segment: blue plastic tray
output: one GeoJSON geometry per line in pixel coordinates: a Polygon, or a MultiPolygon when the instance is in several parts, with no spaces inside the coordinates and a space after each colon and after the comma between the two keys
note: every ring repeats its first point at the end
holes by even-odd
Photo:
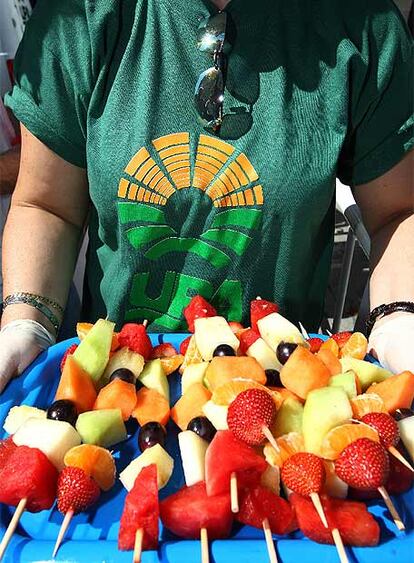
{"type": "MultiPolygon", "coordinates": [[[[55,561],[92,562],[132,561],[132,552],[120,552],[117,548],[117,535],[126,492],[119,481],[112,490],[102,495],[98,504],[87,512],[73,517],[66,539],[59,551],[55,561]]],[[[381,527],[381,544],[374,548],[346,548],[351,562],[382,563],[394,561],[397,556],[399,563],[414,562],[414,492],[412,488],[408,493],[393,499],[407,527],[406,533],[398,533],[383,503],[369,502],[369,509],[379,520],[381,527]]],[[[41,356],[23,376],[13,381],[0,399],[0,428],[10,408],[15,405],[26,404],[45,408],[52,402],[59,378],[59,364],[64,352],[75,340],[70,340],[54,346],[41,356]]],[[[51,510],[35,514],[25,513],[4,557],[5,562],[19,562],[49,561],[62,519],[62,516],[54,506],[51,510]]],[[[231,539],[211,542],[211,562],[268,563],[268,557],[262,532],[251,527],[235,525],[231,539]]],[[[283,563],[296,563],[301,559],[306,562],[337,563],[338,557],[334,547],[317,544],[305,538],[299,532],[288,537],[275,537],[279,559],[283,563]]],[[[184,541],[161,529],[161,540],[158,552],[144,552],[143,562],[191,563],[200,561],[200,545],[198,541],[184,541]]],[[[170,494],[183,484],[182,471],[174,424],[170,423],[166,448],[175,459],[175,470],[167,487],[161,491],[161,499],[170,494]]],[[[115,454],[117,468],[120,472],[139,451],[137,445],[137,424],[128,423],[129,439],[121,444],[115,454]]],[[[0,538],[9,522],[14,509],[0,504],[0,538]]],[[[152,335],[153,344],[170,341],[177,348],[185,335],[152,335]]],[[[176,400],[181,392],[179,378],[170,379],[172,401],[176,400]]],[[[0,437],[4,436],[0,429],[0,437]]]]}

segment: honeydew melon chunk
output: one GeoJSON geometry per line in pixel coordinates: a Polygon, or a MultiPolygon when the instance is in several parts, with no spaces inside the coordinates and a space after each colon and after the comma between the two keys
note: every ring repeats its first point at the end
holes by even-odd
{"type": "MultiPolygon", "coordinates": [[[[275,351],[281,342],[286,342],[306,345],[306,342],[297,327],[287,319],[278,313],[272,313],[258,320],[257,324],[261,337],[271,349],[275,351]]],[[[282,366],[276,357],[277,364],[274,369],[281,370],[282,366]]]]}
{"type": "Polygon", "coordinates": [[[358,391],[356,381],[356,374],[352,369],[343,373],[332,376],[329,382],[329,386],[340,387],[344,389],[350,399],[357,397],[358,391]]]}
{"type": "Polygon", "coordinates": [[[93,326],[74,352],[73,356],[78,363],[90,376],[95,383],[98,383],[103,374],[108,362],[112,343],[112,340],[115,324],[109,321],[100,318],[93,326]]]}
{"type": "Polygon", "coordinates": [[[264,370],[270,369],[279,370],[281,365],[277,359],[275,351],[270,348],[262,338],[258,338],[248,349],[245,355],[255,358],[264,370]]]}
{"type": "Polygon", "coordinates": [[[331,497],[343,499],[347,497],[349,488],[347,484],[338,477],[335,470],[334,462],[330,461],[324,460],[325,472],[326,477],[324,485],[324,493],[331,497]]]}
{"type": "Polygon", "coordinates": [[[321,455],[321,446],[325,435],[333,428],[348,421],[352,418],[352,410],[350,402],[346,393],[341,387],[323,387],[309,392],[304,406],[302,428],[306,451],[313,453],[317,455],[321,455]]]}
{"type": "Polygon", "coordinates": [[[178,434],[178,439],[180,450],[186,486],[190,486],[205,480],[205,457],[209,443],[192,431],[187,430],[178,434]]]}
{"type": "Polygon", "coordinates": [[[72,448],[81,444],[81,437],[74,427],[67,422],[48,419],[28,418],[12,437],[14,443],[18,446],[26,446],[39,449],[47,456],[49,460],[60,472],[64,467],[64,457],[67,451],[72,448]]]}
{"type": "Polygon", "coordinates": [[[276,437],[278,437],[291,432],[296,432],[302,435],[303,412],[304,408],[302,403],[292,397],[287,397],[283,402],[278,411],[274,422],[272,426],[272,434],[276,437]]]}
{"type": "Polygon", "coordinates": [[[168,381],[166,376],[160,359],[155,359],[147,362],[142,372],[139,377],[140,382],[146,387],[155,390],[165,397],[169,403],[169,386],[168,381]]]}
{"type": "Polygon", "coordinates": [[[212,359],[214,350],[220,345],[227,344],[236,351],[239,349],[239,341],[224,317],[214,316],[215,317],[201,318],[196,319],[194,323],[195,330],[194,335],[197,348],[202,356],[203,360],[208,361],[212,359]]]}
{"type": "Polygon", "coordinates": [[[90,411],[80,414],[76,423],[76,428],[80,435],[83,443],[96,445],[108,448],[115,444],[125,440],[127,436],[126,430],[122,415],[121,409],[102,409],[100,410],[90,411]]]}
{"type": "Polygon", "coordinates": [[[3,428],[7,433],[11,435],[15,433],[24,423],[24,422],[30,418],[34,418],[45,419],[47,415],[46,411],[31,406],[25,405],[21,405],[19,406],[15,406],[11,408],[6,418],[4,423],[3,428]]]}
{"type": "Polygon", "coordinates": [[[143,356],[125,347],[123,347],[116,351],[110,359],[101,378],[100,385],[103,386],[107,384],[111,375],[115,370],[123,368],[128,369],[133,373],[136,380],[143,371],[145,361],[143,356]]]}
{"type": "Polygon", "coordinates": [[[217,430],[228,430],[227,417],[228,410],[228,406],[224,405],[219,405],[215,404],[211,399],[202,406],[202,410],[204,414],[209,420],[217,430]]]}
{"type": "Polygon", "coordinates": [[[398,421],[401,438],[405,447],[414,463],[414,416],[410,416],[398,421]]]}
{"type": "Polygon", "coordinates": [[[120,474],[119,477],[124,487],[129,491],[131,490],[137,477],[142,469],[152,464],[156,464],[157,468],[158,484],[158,489],[163,488],[168,482],[172,474],[174,466],[174,460],[164,449],[160,444],[156,444],[156,445],[146,449],[143,453],[133,460],[130,463],[120,474]]]}
{"type": "Polygon", "coordinates": [[[393,375],[391,372],[373,363],[349,357],[340,358],[340,364],[341,362],[343,373],[353,369],[357,376],[361,385],[362,391],[364,391],[372,384],[381,382],[393,375]]]}
{"type": "Polygon", "coordinates": [[[205,373],[209,364],[208,362],[197,363],[188,365],[184,370],[182,376],[181,381],[182,395],[186,392],[189,387],[195,383],[199,383],[204,384],[204,379],[205,373]]]}

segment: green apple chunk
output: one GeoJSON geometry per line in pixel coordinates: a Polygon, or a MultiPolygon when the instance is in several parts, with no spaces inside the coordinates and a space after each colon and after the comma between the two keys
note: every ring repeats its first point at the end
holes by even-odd
{"type": "Polygon", "coordinates": [[[122,417],[122,413],[120,409],[100,409],[102,410],[90,411],[80,414],[76,423],[76,428],[82,439],[83,443],[96,445],[108,448],[117,443],[126,439],[127,435],[126,429],[122,417]]]}
{"type": "Polygon", "coordinates": [[[365,391],[371,384],[383,381],[393,375],[391,372],[372,363],[350,357],[346,357],[339,359],[344,373],[352,369],[357,374],[362,390],[365,391]]]}
{"type": "Polygon", "coordinates": [[[301,402],[292,397],[288,397],[282,404],[277,413],[274,424],[272,426],[272,432],[275,437],[278,437],[291,432],[295,432],[302,433],[302,423],[304,407],[301,402]]]}
{"type": "Polygon", "coordinates": [[[160,359],[153,359],[155,360],[148,361],[139,377],[140,382],[146,387],[158,391],[162,395],[169,401],[169,386],[168,381],[166,376],[160,359]]]}
{"type": "Polygon", "coordinates": [[[341,387],[323,387],[323,388],[312,390],[308,395],[305,403],[303,415],[303,433],[306,451],[313,453],[317,455],[321,455],[321,446],[325,435],[333,428],[348,421],[352,418],[352,410],[350,402],[346,393],[341,387]]]}
{"type": "Polygon", "coordinates": [[[332,376],[329,382],[329,386],[336,387],[342,387],[347,394],[349,399],[351,399],[357,396],[358,392],[356,378],[356,374],[352,369],[346,372],[332,376]]]}
{"type": "Polygon", "coordinates": [[[204,384],[204,379],[205,373],[209,364],[208,362],[201,362],[188,365],[184,370],[182,376],[181,380],[182,394],[186,392],[189,387],[195,383],[199,383],[204,384]]]}
{"type": "Polygon", "coordinates": [[[74,357],[78,363],[90,376],[95,383],[97,384],[103,373],[108,362],[111,348],[112,340],[115,324],[109,321],[100,318],[93,326],[78,347],[74,353],[74,357]]]}

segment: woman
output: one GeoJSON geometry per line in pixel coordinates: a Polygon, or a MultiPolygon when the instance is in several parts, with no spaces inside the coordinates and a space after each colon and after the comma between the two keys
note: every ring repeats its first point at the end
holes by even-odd
{"type": "Polygon", "coordinates": [[[221,1],[195,0],[69,0],[64,3],[41,0],[32,16],[16,60],[16,86],[7,101],[22,125],[22,161],[5,236],[4,279],[6,300],[0,344],[3,386],[12,374],[20,371],[53,339],[65,301],[83,228],[88,221],[90,237],[84,319],[106,316],[118,322],[148,318],[151,330],[178,330],[182,324],[181,312],[194,292],[211,299],[221,313],[236,321],[245,318],[248,301],[258,295],[277,301],[286,316],[315,330],[320,320],[333,242],[335,176],[352,185],[372,239],[371,306],[394,303],[381,320],[376,315],[372,343],[380,358],[394,369],[414,368],[413,353],[403,342],[414,336],[413,160],[412,103],[412,43],[398,11],[390,0],[363,2],[244,0],[221,1]]]}

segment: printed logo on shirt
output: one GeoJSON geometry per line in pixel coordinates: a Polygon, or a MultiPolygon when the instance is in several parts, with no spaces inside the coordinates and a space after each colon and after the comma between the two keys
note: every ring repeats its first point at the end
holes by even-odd
{"type": "MultiPolygon", "coordinates": [[[[215,270],[222,270],[229,266],[234,259],[243,255],[251,242],[252,236],[261,226],[263,191],[257,172],[245,154],[237,151],[232,145],[217,138],[202,134],[196,141],[195,156],[192,163],[191,154],[190,133],[183,132],[164,136],[154,140],[150,148],[141,147],[127,165],[118,187],[118,206],[119,220],[132,247],[150,261],[165,261],[170,253],[189,253],[208,263],[215,270]],[[198,201],[197,224],[186,225],[186,206],[189,194],[191,202],[198,201]]],[[[157,268],[157,277],[163,276],[162,288],[157,298],[150,298],[147,290],[151,283],[151,272],[137,273],[134,277],[129,298],[130,307],[124,320],[148,319],[169,330],[183,329],[182,311],[195,293],[200,293],[218,308],[219,313],[233,320],[240,320],[242,313],[242,289],[240,281],[226,279],[217,287],[209,279],[157,268]]]]}

